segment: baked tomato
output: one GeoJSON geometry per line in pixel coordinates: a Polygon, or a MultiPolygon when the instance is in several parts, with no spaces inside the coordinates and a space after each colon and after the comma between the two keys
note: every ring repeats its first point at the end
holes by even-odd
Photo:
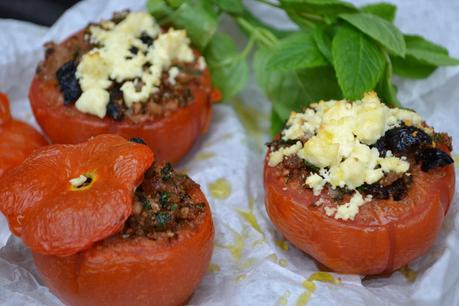
{"type": "Polygon", "coordinates": [[[320,263],[336,272],[365,275],[386,274],[398,269],[426,252],[432,245],[438,234],[453,197],[455,185],[455,175],[450,154],[451,140],[446,134],[436,133],[421,120],[415,112],[388,108],[380,103],[372,93],[363,99],[352,104],[346,101],[333,101],[314,104],[303,113],[292,114],[280,136],[270,144],[264,166],[265,205],[272,223],[293,245],[314,258],[320,263]],[[380,121],[380,129],[374,117],[389,121],[380,121]],[[367,131],[381,131],[375,137],[367,131]]]}
{"type": "MultiPolygon", "coordinates": [[[[79,143],[93,136],[106,133],[117,134],[127,138],[140,137],[152,148],[158,161],[169,161],[174,163],[180,160],[192,146],[200,134],[207,131],[211,116],[211,103],[218,96],[216,91],[212,89],[210,75],[203,59],[197,51],[193,51],[194,61],[187,63],[176,63],[175,69],[163,71],[156,91],[145,101],[137,103],[125,103],[122,86],[133,79],[114,81],[106,91],[110,97],[106,115],[102,118],[78,110],[74,104],[81,95],[81,88],[75,75],[78,66],[89,51],[94,52],[95,47],[85,36],[91,36],[90,28],[98,25],[92,24],[59,44],[47,44],[45,59],[40,65],[30,87],[29,96],[33,112],[38,122],[53,143],[79,143]]],[[[141,32],[139,46],[129,48],[127,59],[140,54],[146,59],[149,48],[156,43],[153,37],[141,32]]],[[[107,22],[119,23],[129,18],[122,14],[107,22]]],[[[136,89],[145,82],[137,78],[136,89]]],[[[136,18],[144,18],[142,14],[136,18]]]]}
{"type": "Polygon", "coordinates": [[[5,94],[0,93],[0,172],[0,176],[7,170],[21,163],[34,149],[47,144],[47,142],[44,137],[31,126],[23,122],[16,120],[11,117],[8,98],[5,94]]]}
{"type": "Polygon", "coordinates": [[[150,167],[154,156],[147,146],[126,141],[122,137],[114,135],[100,135],[78,145],[53,145],[35,152],[22,164],[1,178],[0,208],[7,217],[12,231],[19,236],[32,251],[37,270],[52,292],[68,305],[180,305],[188,300],[207,270],[213,247],[213,226],[209,205],[199,186],[186,176],[177,174],[170,165],[150,167]]]}

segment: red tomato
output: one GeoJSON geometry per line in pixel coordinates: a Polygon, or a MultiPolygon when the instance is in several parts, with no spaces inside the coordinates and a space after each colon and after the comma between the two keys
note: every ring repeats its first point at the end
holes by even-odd
{"type": "MultiPolygon", "coordinates": [[[[73,106],[64,106],[63,97],[59,89],[57,80],[42,80],[36,76],[33,80],[30,88],[29,95],[32,109],[36,119],[46,134],[53,143],[80,143],[95,135],[111,133],[120,135],[126,138],[142,137],[155,153],[158,162],[168,161],[173,163],[177,162],[185,155],[195,142],[199,135],[207,131],[211,116],[211,104],[216,92],[212,92],[210,74],[207,68],[199,79],[199,85],[189,85],[194,98],[187,106],[178,109],[168,116],[158,120],[148,120],[138,124],[126,119],[118,122],[107,116],[103,119],[80,112],[73,106]]],[[[65,48],[66,40],[58,46],[65,48]]],[[[81,31],[73,36],[83,35],[81,31]]]]}
{"type": "Polygon", "coordinates": [[[7,170],[19,164],[35,149],[48,143],[45,138],[32,127],[26,123],[16,120],[11,117],[8,98],[5,94],[0,93],[0,172],[0,176],[7,170]]]}
{"type": "Polygon", "coordinates": [[[34,252],[34,260],[38,270],[46,283],[55,294],[68,305],[108,305],[112,306],[139,305],[159,306],[174,305],[183,305],[192,295],[207,270],[212,252],[214,231],[209,207],[205,198],[201,191],[197,189],[193,196],[197,201],[206,203],[206,214],[199,220],[197,229],[181,231],[178,241],[169,242],[164,240],[154,241],[144,237],[133,239],[123,239],[119,237],[96,245],[90,249],[67,257],[45,256],[34,252]]]}
{"type": "Polygon", "coordinates": [[[426,252],[432,245],[437,236],[454,194],[455,182],[455,174],[453,165],[431,170],[427,173],[422,171],[417,167],[412,171],[413,181],[405,198],[401,201],[385,200],[374,200],[361,207],[354,220],[342,221],[326,215],[323,208],[332,202],[325,189],[319,197],[314,196],[311,190],[304,188],[300,182],[290,182],[285,185],[284,179],[276,174],[275,167],[269,167],[265,158],[264,174],[265,200],[267,212],[276,228],[295,246],[313,257],[319,262],[337,272],[367,275],[389,273],[403,266],[426,252]],[[313,203],[320,198],[324,201],[322,205],[316,207],[313,203]]]}

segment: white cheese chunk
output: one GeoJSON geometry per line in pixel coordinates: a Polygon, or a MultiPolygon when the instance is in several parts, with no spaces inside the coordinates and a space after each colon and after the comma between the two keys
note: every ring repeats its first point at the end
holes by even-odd
{"type": "Polygon", "coordinates": [[[91,88],[86,91],[83,91],[81,95],[78,99],[75,104],[76,109],[81,112],[91,114],[99,117],[100,118],[104,118],[106,114],[106,108],[109,102],[109,93],[103,89],[97,88],[91,88]]]}
{"type": "Polygon", "coordinates": [[[302,144],[299,140],[297,143],[289,147],[281,148],[275,151],[271,152],[269,157],[268,164],[270,167],[276,166],[283,161],[284,157],[286,157],[294,155],[302,148],[302,144]]]}
{"type": "Polygon", "coordinates": [[[89,178],[85,177],[87,176],[81,175],[80,176],[69,180],[69,183],[74,187],[79,187],[84,184],[87,180],[89,178]]]}
{"type": "Polygon", "coordinates": [[[175,80],[178,75],[179,75],[180,71],[177,67],[173,66],[175,67],[171,67],[168,72],[168,82],[173,85],[177,84],[176,83],[176,80],[175,80]]]}
{"type": "Polygon", "coordinates": [[[318,195],[320,194],[326,182],[323,177],[315,173],[314,173],[310,175],[309,175],[306,180],[305,182],[312,190],[313,188],[313,194],[317,196],[318,195]]]}
{"type": "Polygon", "coordinates": [[[339,144],[333,143],[326,140],[320,136],[314,136],[306,142],[302,151],[299,152],[298,156],[306,160],[312,164],[321,168],[330,166],[335,164],[340,161],[339,150],[339,144]]]}
{"type": "Polygon", "coordinates": [[[359,208],[367,202],[367,200],[363,198],[363,197],[357,190],[352,197],[349,202],[341,205],[338,205],[336,209],[336,213],[334,216],[335,219],[350,220],[354,220],[355,216],[359,213],[359,208]]]}

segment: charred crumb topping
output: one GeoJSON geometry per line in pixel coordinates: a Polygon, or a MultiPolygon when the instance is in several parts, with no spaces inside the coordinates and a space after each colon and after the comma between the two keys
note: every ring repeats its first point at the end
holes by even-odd
{"type": "Polygon", "coordinates": [[[412,111],[388,108],[379,101],[374,93],[369,93],[363,99],[352,104],[345,101],[333,101],[314,104],[302,113],[292,115],[283,129],[280,137],[268,144],[269,149],[268,166],[275,167],[277,174],[284,177],[286,183],[312,189],[316,197],[324,190],[336,204],[334,208],[326,207],[326,214],[337,219],[353,220],[361,206],[373,199],[392,199],[398,202],[405,197],[413,180],[410,171],[416,167],[426,171],[453,163],[452,158],[440,148],[451,148],[451,139],[446,133],[437,133],[425,124],[421,117],[412,111]]]}
{"type": "Polygon", "coordinates": [[[186,175],[176,173],[169,163],[161,167],[154,164],[146,173],[144,181],[137,189],[135,193],[135,199],[132,214],[126,222],[122,234],[124,238],[141,236],[156,240],[164,237],[172,239],[177,236],[180,229],[189,228],[195,226],[197,221],[205,212],[206,203],[197,202],[191,197],[191,192],[200,187],[186,175]]]}
{"type": "Polygon", "coordinates": [[[40,64],[37,72],[38,76],[48,80],[56,79],[63,96],[64,104],[76,108],[80,111],[102,118],[108,116],[117,122],[127,119],[136,122],[162,118],[187,105],[193,100],[193,94],[189,87],[199,85],[200,78],[207,65],[202,57],[197,57],[189,46],[189,40],[183,30],[170,29],[166,31],[160,28],[148,13],[132,13],[125,11],[114,14],[111,19],[88,25],[82,34],[74,36],[61,45],[50,43],[46,44],[45,61],[40,64]]]}

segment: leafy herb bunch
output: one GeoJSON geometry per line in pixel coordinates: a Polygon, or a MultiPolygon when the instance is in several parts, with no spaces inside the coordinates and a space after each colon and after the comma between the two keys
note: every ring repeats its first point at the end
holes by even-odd
{"type": "Polygon", "coordinates": [[[268,0],[252,0],[284,11],[299,28],[294,31],[282,31],[267,25],[252,15],[241,0],[149,0],[147,5],[150,12],[160,23],[186,29],[193,43],[205,56],[213,77],[213,82],[227,99],[238,93],[246,85],[249,75],[247,57],[255,47],[253,68],[258,84],[272,103],[271,123],[273,133],[277,132],[292,111],[300,110],[310,103],[320,100],[347,98],[352,100],[361,98],[364,92],[374,89],[387,105],[400,106],[392,79],[393,74],[406,78],[417,79],[427,78],[438,66],[459,65],[459,60],[448,56],[448,50],[420,36],[403,34],[393,23],[396,13],[396,6],[382,2],[366,5],[359,8],[348,2],[337,0],[282,0],[275,2],[268,0]],[[221,15],[230,15],[248,37],[247,45],[240,53],[230,35],[217,31],[221,15]]]}

